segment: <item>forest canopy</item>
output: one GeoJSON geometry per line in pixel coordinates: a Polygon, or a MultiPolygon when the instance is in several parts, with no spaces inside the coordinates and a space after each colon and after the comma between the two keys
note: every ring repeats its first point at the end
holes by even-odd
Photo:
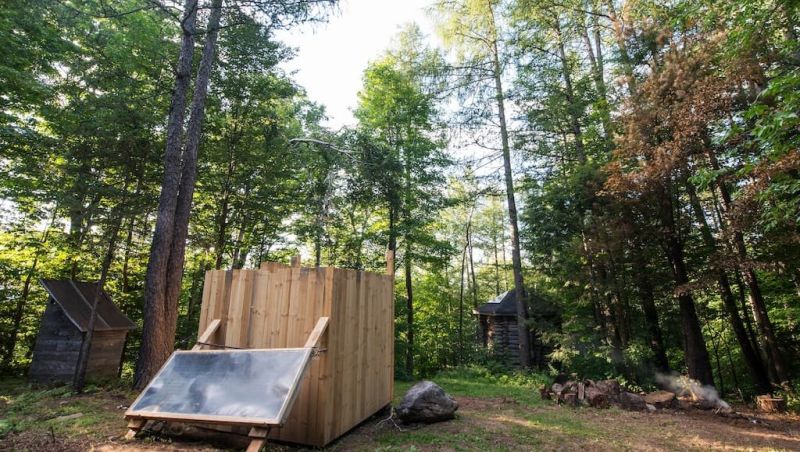
{"type": "Polygon", "coordinates": [[[195,339],[206,270],[248,268],[302,254],[305,265],[383,271],[386,249],[396,254],[396,375],[405,378],[425,376],[450,367],[477,364],[499,371],[568,372],[588,378],[617,378],[642,387],[654,384],[657,374],[681,373],[736,397],[796,390],[800,377],[800,26],[796,2],[780,0],[674,1],[630,0],[446,0],[432,2],[428,12],[438,35],[428,36],[411,23],[364,70],[353,125],[335,130],[327,126],[325,107],[315,102],[283,67],[296,54],[275,32],[331,17],[336,1],[274,0],[98,1],[8,0],[0,14],[0,365],[4,374],[24,374],[28,367],[47,296],[39,278],[100,281],[115,302],[139,327],[126,343],[124,373],[145,383],[173,348],[189,347],[195,339]],[[518,362],[499,355],[481,341],[478,306],[509,291],[514,293],[520,353],[518,362]]]}

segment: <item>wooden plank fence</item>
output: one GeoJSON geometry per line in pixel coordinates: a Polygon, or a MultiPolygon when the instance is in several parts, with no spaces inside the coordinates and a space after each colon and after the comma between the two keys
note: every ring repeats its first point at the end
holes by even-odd
{"type": "Polygon", "coordinates": [[[393,264],[389,258],[386,274],[334,268],[303,268],[298,259],[294,259],[292,267],[272,262],[263,263],[260,269],[214,270],[206,272],[198,334],[202,334],[216,318],[221,322],[209,343],[238,348],[286,348],[303,347],[319,317],[330,317],[330,322],[319,343],[318,356],[313,359],[289,418],[284,427],[271,431],[271,437],[285,441],[321,447],[337,438],[391,402],[394,382],[394,327],[393,264]]]}

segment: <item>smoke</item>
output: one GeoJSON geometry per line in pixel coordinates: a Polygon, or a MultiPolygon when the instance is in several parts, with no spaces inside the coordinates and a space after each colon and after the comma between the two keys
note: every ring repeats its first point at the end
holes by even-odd
{"type": "Polygon", "coordinates": [[[699,382],[684,375],[672,374],[668,375],[659,373],[656,373],[655,378],[658,383],[680,397],[691,397],[693,401],[711,405],[715,408],[726,410],[730,410],[730,405],[720,398],[718,393],[714,387],[709,385],[703,385],[699,382]]]}

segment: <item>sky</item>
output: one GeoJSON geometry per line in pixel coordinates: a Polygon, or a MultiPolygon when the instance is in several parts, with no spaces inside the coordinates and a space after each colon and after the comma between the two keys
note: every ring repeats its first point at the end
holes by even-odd
{"type": "Polygon", "coordinates": [[[297,57],[283,65],[284,69],[294,73],[294,79],[307,90],[309,99],[325,106],[329,119],[326,125],[334,129],[355,123],[352,112],[357,102],[357,94],[362,85],[362,75],[369,62],[375,59],[391,45],[393,37],[408,23],[416,22],[430,38],[432,46],[437,44],[433,26],[425,11],[433,0],[341,0],[337,11],[326,23],[300,26],[279,33],[277,37],[288,45],[297,49],[297,57]]]}

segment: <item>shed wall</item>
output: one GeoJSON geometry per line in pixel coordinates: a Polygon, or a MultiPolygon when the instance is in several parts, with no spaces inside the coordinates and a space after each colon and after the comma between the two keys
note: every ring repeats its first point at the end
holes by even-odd
{"type": "Polygon", "coordinates": [[[487,320],[487,344],[494,355],[510,364],[515,365],[519,365],[519,335],[516,318],[512,316],[485,316],[487,320]]]}
{"type": "Polygon", "coordinates": [[[95,331],[93,335],[92,345],[89,353],[89,360],[87,368],[87,378],[102,379],[116,378],[119,374],[119,369],[127,332],[124,330],[114,330],[112,331],[95,331]]]}
{"type": "Polygon", "coordinates": [[[59,306],[50,299],[41,320],[39,330],[34,348],[33,356],[29,372],[29,380],[46,384],[58,382],[68,382],[73,379],[76,365],[82,341],[83,335],[65,315],[59,306]]]}
{"type": "Polygon", "coordinates": [[[260,270],[213,270],[206,273],[199,329],[200,335],[212,320],[218,318],[223,322],[212,342],[229,346],[249,348],[269,348],[302,347],[320,316],[330,317],[328,332],[323,338],[319,349],[326,350],[313,359],[300,388],[298,397],[284,427],[274,430],[272,436],[283,441],[319,446],[327,444],[391,402],[393,387],[394,316],[393,277],[371,273],[329,268],[304,268],[265,263],[260,270]]]}
{"type": "MultiPolygon", "coordinates": [[[[29,378],[33,381],[41,383],[69,382],[73,380],[83,338],[83,334],[66,316],[61,308],[50,299],[42,318],[34,349],[33,357],[29,371],[29,378]]],[[[112,331],[95,331],[87,368],[87,377],[94,379],[112,378],[117,377],[126,335],[126,330],[114,330],[112,331]]]]}

